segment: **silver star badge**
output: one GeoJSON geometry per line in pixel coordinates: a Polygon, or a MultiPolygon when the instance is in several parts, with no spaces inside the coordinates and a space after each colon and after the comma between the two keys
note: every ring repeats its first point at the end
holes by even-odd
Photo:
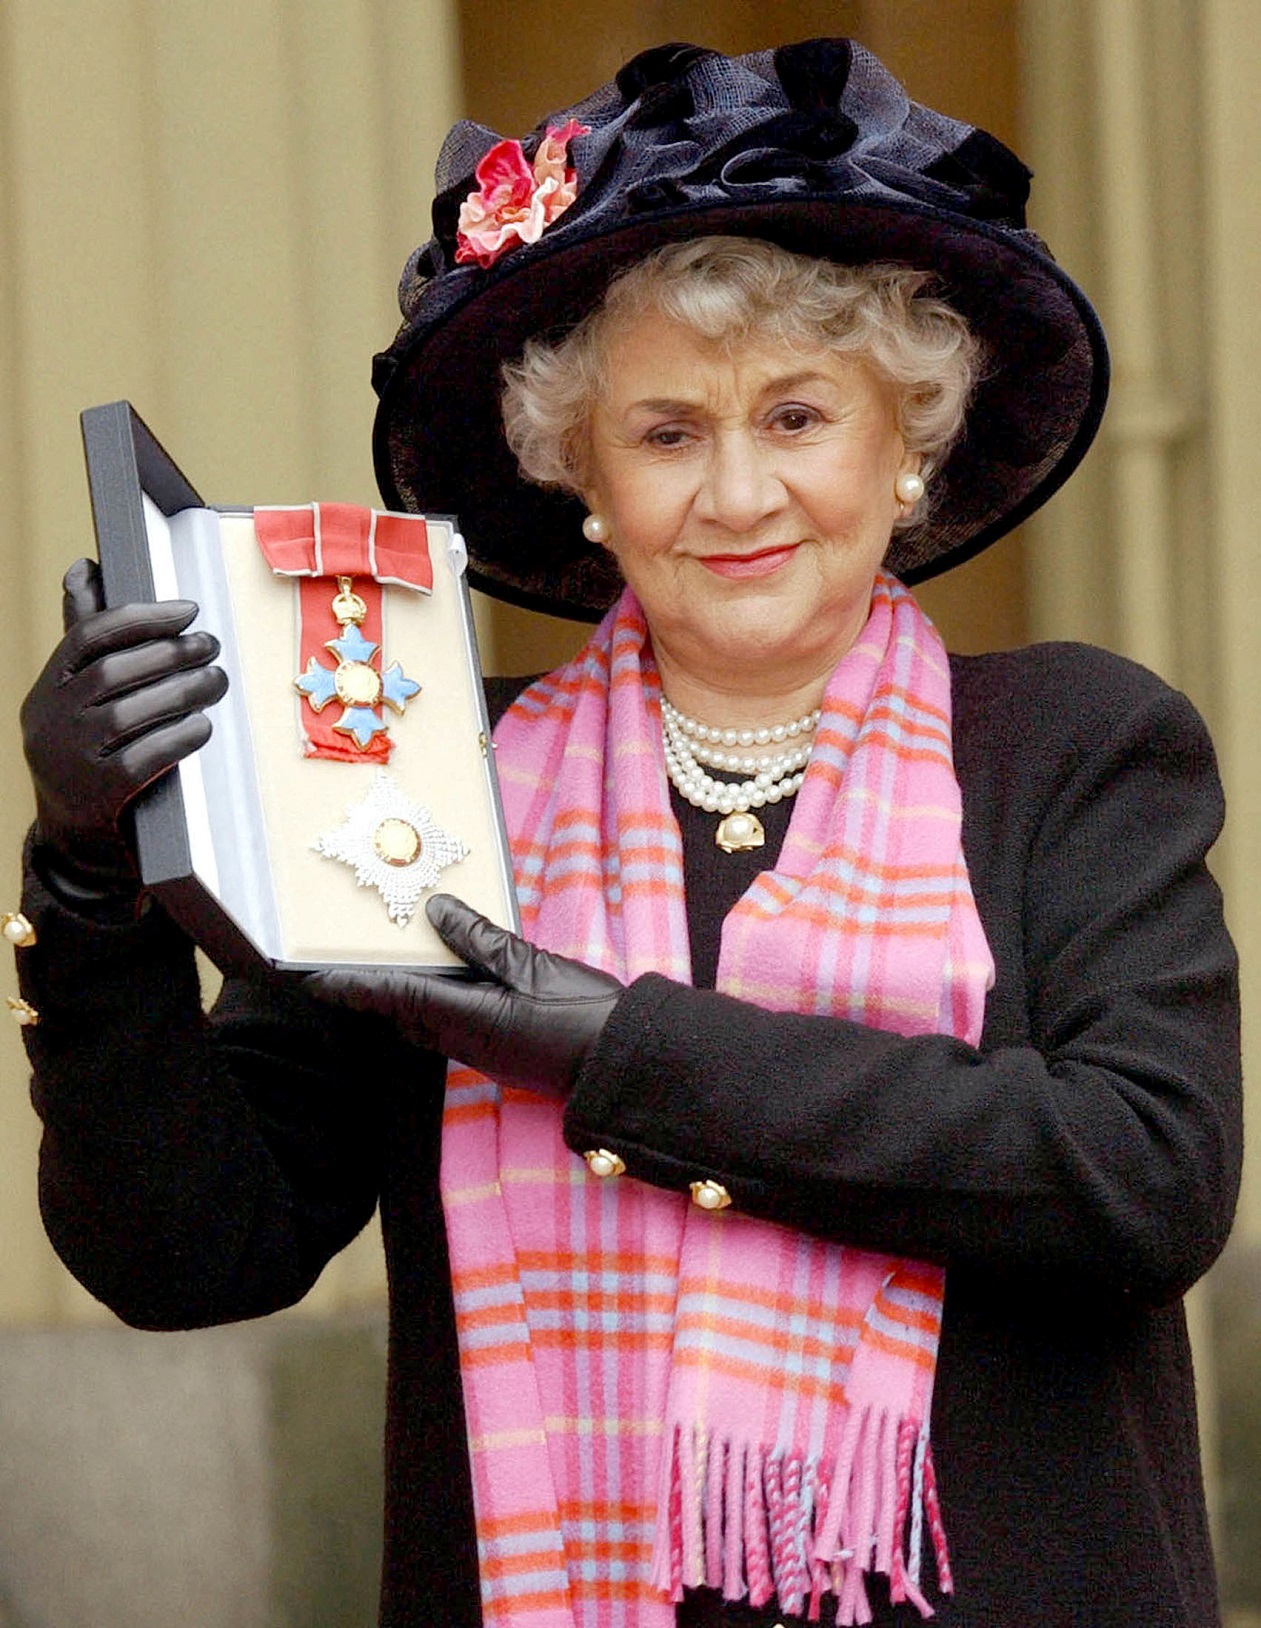
{"type": "Polygon", "coordinates": [[[378,768],[364,799],[348,807],[346,821],[311,844],[317,852],[353,867],[358,885],[376,888],[386,904],[388,916],[402,928],[408,924],[424,891],[436,884],[443,870],[469,856],[467,845],[437,824],[427,808],[411,799],[389,772],[378,768]]]}

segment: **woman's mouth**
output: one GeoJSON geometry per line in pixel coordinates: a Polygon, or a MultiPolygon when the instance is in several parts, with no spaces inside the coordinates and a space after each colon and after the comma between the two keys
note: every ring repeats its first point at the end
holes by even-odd
{"type": "Polygon", "coordinates": [[[731,579],[755,578],[770,575],[788,561],[796,551],[798,544],[789,544],[761,550],[750,554],[723,554],[698,556],[700,563],[714,574],[731,579]]]}

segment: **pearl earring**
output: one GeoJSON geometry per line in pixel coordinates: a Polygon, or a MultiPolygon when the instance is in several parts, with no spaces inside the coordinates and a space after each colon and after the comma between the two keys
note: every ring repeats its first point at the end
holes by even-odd
{"type": "Polygon", "coordinates": [[[593,513],[587,515],[582,523],[582,531],[585,538],[593,544],[604,544],[608,542],[610,531],[609,525],[606,519],[598,514],[593,513]]]}
{"type": "Polygon", "coordinates": [[[911,507],[923,497],[925,490],[925,482],[919,474],[911,471],[904,471],[897,476],[895,483],[895,493],[900,502],[911,507]]]}

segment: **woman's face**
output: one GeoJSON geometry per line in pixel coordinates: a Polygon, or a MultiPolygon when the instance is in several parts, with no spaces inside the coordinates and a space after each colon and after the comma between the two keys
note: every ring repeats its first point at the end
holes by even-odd
{"type": "Polygon", "coordinates": [[[864,362],[825,351],[807,355],[752,340],[729,354],[652,311],[626,327],[610,344],[607,392],[591,413],[588,506],[609,521],[611,550],[644,609],[668,691],[671,670],[693,682],[730,693],[783,693],[824,676],[852,644],[866,621],[874,577],[886,550],[899,506],[894,485],[900,471],[916,469],[919,457],[907,454],[895,423],[891,391],[864,362]]]}

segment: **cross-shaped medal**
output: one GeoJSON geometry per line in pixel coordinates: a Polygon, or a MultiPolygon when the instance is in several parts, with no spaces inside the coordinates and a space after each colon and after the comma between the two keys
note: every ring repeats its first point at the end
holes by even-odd
{"type": "Polygon", "coordinates": [[[366,749],[377,734],[388,733],[388,724],[378,710],[382,701],[400,716],[404,713],[407,701],[420,692],[421,685],[406,677],[397,661],[381,672],[372,662],[380,647],[363,636],[361,626],[367,615],[366,602],[354,590],[351,576],[338,576],[338,591],[331,604],[332,613],[342,630],[340,635],[324,645],[339,659],[336,669],[329,669],[312,656],[305,671],[293,682],[317,714],[334,699],[343,705],[342,717],[332,727],[351,736],[360,749],[366,749]]]}

